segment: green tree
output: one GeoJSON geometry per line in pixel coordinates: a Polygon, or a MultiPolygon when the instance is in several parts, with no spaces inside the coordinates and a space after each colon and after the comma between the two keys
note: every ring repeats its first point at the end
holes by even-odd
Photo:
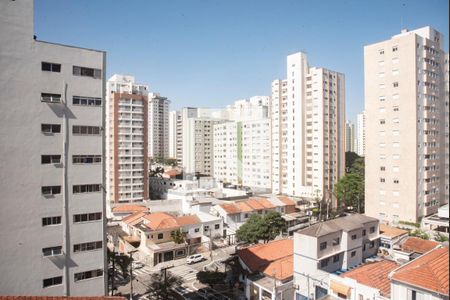
{"type": "Polygon", "coordinates": [[[440,233],[437,233],[435,236],[435,241],[440,242],[445,242],[449,241],[449,238],[446,236],[440,233]]]}
{"type": "Polygon", "coordinates": [[[154,170],[150,170],[149,175],[149,177],[161,177],[161,174],[165,173],[164,172],[164,168],[157,166],[154,170]]]}
{"type": "Polygon", "coordinates": [[[171,237],[176,244],[179,244],[184,243],[185,239],[184,238],[184,234],[181,229],[176,230],[171,232],[171,237]]]}
{"type": "Polygon", "coordinates": [[[121,271],[124,278],[127,278],[129,274],[129,267],[132,261],[130,256],[126,255],[115,255],[115,257],[114,257],[116,265],[118,265],[121,271]]]}
{"type": "Polygon", "coordinates": [[[349,170],[350,174],[351,173],[359,175],[363,180],[365,177],[365,162],[364,157],[357,157],[350,167],[349,170]]]}
{"type": "Polygon", "coordinates": [[[346,171],[347,173],[355,161],[356,159],[361,158],[357,153],[349,151],[348,151],[346,152],[345,153],[345,161],[346,171]]]}
{"type": "Polygon", "coordinates": [[[263,240],[265,243],[273,239],[286,229],[286,221],[282,218],[280,213],[271,211],[263,217],[258,214],[252,214],[245,224],[242,225],[236,232],[236,236],[240,241],[244,241],[250,243],[256,243],[260,240],[263,240]]]}
{"type": "Polygon", "coordinates": [[[359,174],[355,173],[348,173],[340,178],[334,187],[334,194],[339,201],[339,206],[342,210],[342,208],[351,206],[354,210],[356,208],[359,213],[363,212],[364,196],[364,181],[359,174]]]}
{"type": "Polygon", "coordinates": [[[162,300],[174,300],[179,299],[179,295],[173,290],[176,287],[181,286],[184,282],[182,278],[171,273],[167,271],[159,273],[154,273],[150,275],[150,283],[147,289],[147,293],[149,293],[149,299],[162,300]]]}
{"type": "Polygon", "coordinates": [[[426,233],[423,231],[419,229],[417,229],[412,231],[408,234],[411,236],[417,237],[425,240],[429,240],[430,238],[430,236],[426,233]]]}
{"type": "Polygon", "coordinates": [[[224,283],[226,277],[226,273],[222,272],[210,271],[201,271],[197,273],[197,280],[202,283],[204,284],[211,285],[222,283],[224,283]]]}

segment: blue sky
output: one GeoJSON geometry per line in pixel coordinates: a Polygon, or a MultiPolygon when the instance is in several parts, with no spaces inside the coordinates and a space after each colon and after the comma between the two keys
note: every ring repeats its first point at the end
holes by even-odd
{"type": "Polygon", "coordinates": [[[157,1],[81,0],[35,0],[35,33],[38,39],[98,49],[107,50],[107,74],[121,73],[134,75],[139,83],[148,84],[152,91],[158,92],[172,100],[172,110],[187,106],[222,107],[236,100],[256,95],[270,95],[271,80],[286,77],[286,56],[297,51],[306,51],[311,66],[324,67],[344,73],[346,77],[347,118],[353,120],[364,106],[363,46],[386,39],[400,32],[401,28],[413,29],[430,25],[445,35],[446,52],[448,49],[448,29],[449,21],[447,0],[400,1],[388,0],[373,1],[365,0],[289,1],[241,0],[161,0],[157,1]]]}

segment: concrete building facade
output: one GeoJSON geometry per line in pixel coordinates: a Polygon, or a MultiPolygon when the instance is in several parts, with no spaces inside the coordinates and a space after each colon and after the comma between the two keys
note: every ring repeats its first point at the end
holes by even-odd
{"type": "Polygon", "coordinates": [[[287,56],[287,79],[272,81],[271,121],[272,133],[272,189],[274,193],[309,198],[324,198],[328,200],[332,199],[331,192],[336,181],[344,174],[345,168],[345,98],[344,75],[340,73],[321,68],[309,67],[306,54],[300,52],[287,56]]]}
{"type": "Polygon", "coordinates": [[[345,152],[355,152],[357,147],[356,146],[356,137],[355,124],[351,123],[353,122],[347,120],[346,123],[346,138],[345,136],[346,141],[345,152]]]}
{"type": "Polygon", "coordinates": [[[180,114],[176,111],[170,111],[169,114],[169,131],[168,135],[169,151],[169,158],[173,158],[173,159],[177,158],[177,115],[180,114]]]}
{"type": "Polygon", "coordinates": [[[400,221],[418,222],[422,217],[436,213],[441,205],[448,203],[449,194],[448,161],[449,157],[448,136],[449,101],[448,92],[448,63],[443,48],[443,35],[429,26],[411,31],[404,30],[388,40],[364,47],[365,79],[366,145],[365,187],[366,201],[366,213],[383,221],[396,223],[400,221]]]}
{"type": "Polygon", "coordinates": [[[169,138],[170,134],[169,132],[170,128],[169,121],[169,107],[170,101],[165,97],[160,96],[160,94],[156,93],[150,93],[148,97],[148,107],[149,105],[148,114],[148,130],[149,134],[148,141],[148,149],[149,151],[148,156],[152,158],[169,158],[169,138]]]}
{"type": "Polygon", "coordinates": [[[356,137],[356,153],[360,156],[365,156],[365,145],[366,141],[365,126],[365,110],[357,115],[356,137]]]}
{"type": "Polygon", "coordinates": [[[3,142],[0,151],[3,158],[0,170],[0,186],[2,190],[0,220],[2,242],[0,248],[0,271],[2,275],[0,282],[0,295],[105,295],[106,290],[105,213],[104,176],[104,148],[103,143],[106,52],[40,41],[33,37],[33,1],[0,1],[0,80],[2,90],[0,102],[0,133],[3,142]]]}
{"type": "Polygon", "coordinates": [[[106,131],[107,143],[107,166],[106,170],[107,188],[107,199],[108,205],[122,203],[141,201],[148,198],[148,103],[148,86],[135,83],[134,77],[126,75],[119,75],[115,74],[109,79],[107,85],[106,131]]]}

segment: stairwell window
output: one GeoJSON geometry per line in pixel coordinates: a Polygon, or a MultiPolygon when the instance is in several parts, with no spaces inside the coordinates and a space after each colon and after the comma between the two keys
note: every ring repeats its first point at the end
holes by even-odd
{"type": "Polygon", "coordinates": [[[52,63],[48,62],[41,62],[41,70],[44,71],[57,72],[61,72],[61,64],[52,63]]]}

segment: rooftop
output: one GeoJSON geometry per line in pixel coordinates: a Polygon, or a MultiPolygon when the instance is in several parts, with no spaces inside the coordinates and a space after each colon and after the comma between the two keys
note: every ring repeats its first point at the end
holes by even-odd
{"type": "Polygon", "coordinates": [[[431,250],[439,245],[439,243],[434,241],[421,239],[422,238],[412,237],[408,237],[402,242],[401,247],[400,245],[402,251],[407,252],[414,252],[422,254],[427,252],[431,250]]]}
{"type": "Polygon", "coordinates": [[[383,260],[379,261],[365,264],[340,275],[342,277],[351,278],[364,285],[369,286],[375,288],[379,290],[382,296],[389,297],[390,293],[390,281],[388,277],[389,273],[391,272],[399,266],[398,264],[392,261],[383,260]]]}
{"type": "Polygon", "coordinates": [[[449,295],[449,249],[446,247],[439,247],[441,248],[434,249],[420,257],[408,263],[393,271],[390,275],[391,280],[400,282],[444,295],[449,295]]]}
{"type": "Polygon", "coordinates": [[[380,235],[382,235],[386,236],[390,238],[395,238],[403,235],[408,234],[408,231],[400,229],[395,227],[391,227],[384,224],[380,224],[380,235]]]}
{"type": "Polygon", "coordinates": [[[358,228],[361,228],[364,223],[378,221],[378,219],[359,214],[353,214],[351,215],[318,223],[307,228],[298,231],[299,234],[307,235],[311,236],[316,237],[324,236],[331,233],[342,230],[345,231],[351,231],[358,228]]]}
{"type": "Polygon", "coordinates": [[[289,239],[284,239],[280,240],[276,240],[265,244],[259,244],[246,248],[238,250],[238,256],[252,272],[261,272],[268,276],[273,277],[279,280],[284,280],[293,276],[293,240],[289,239]]]}
{"type": "Polygon", "coordinates": [[[124,205],[117,206],[113,208],[112,207],[112,212],[117,213],[124,213],[131,212],[129,213],[138,212],[145,212],[149,210],[147,207],[141,205],[131,204],[126,204],[124,205]]]}
{"type": "Polygon", "coordinates": [[[287,205],[295,205],[296,203],[290,198],[286,196],[278,196],[277,198],[282,202],[287,205]]]}

